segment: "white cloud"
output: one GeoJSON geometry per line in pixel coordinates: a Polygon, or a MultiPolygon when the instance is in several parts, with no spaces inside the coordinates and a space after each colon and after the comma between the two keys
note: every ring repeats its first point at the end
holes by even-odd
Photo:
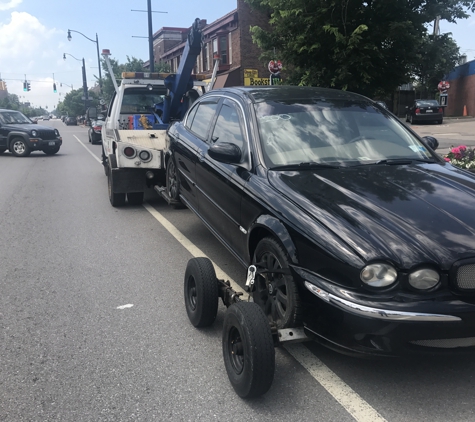
{"type": "Polygon", "coordinates": [[[12,9],[16,7],[21,4],[23,0],[12,0],[6,1],[4,0],[0,0],[0,11],[12,9]]]}

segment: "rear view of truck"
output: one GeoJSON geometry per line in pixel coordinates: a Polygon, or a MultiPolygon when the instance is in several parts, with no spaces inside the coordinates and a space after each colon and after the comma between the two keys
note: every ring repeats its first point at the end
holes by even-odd
{"type": "MultiPolygon", "coordinates": [[[[111,206],[122,206],[127,202],[133,205],[141,204],[147,187],[163,184],[165,178],[163,153],[166,146],[166,130],[172,121],[181,119],[194,100],[204,91],[206,85],[191,74],[201,48],[201,35],[200,20],[196,19],[190,31],[177,74],[146,73],[142,72],[126,72],[122,74],[122,80],[119,86],[114,83],[116,91],[110,103],[104,125],[102,126],[103,162],[105,172],[108,177],[108,189],[111,206]]],[[[108,58],[110,51],[104,50],[103,55],[108,65],[110,74],[113,75],[108,58]]]]}

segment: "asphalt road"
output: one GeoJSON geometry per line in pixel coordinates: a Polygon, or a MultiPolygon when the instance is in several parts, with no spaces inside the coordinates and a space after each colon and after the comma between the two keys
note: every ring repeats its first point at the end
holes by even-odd
{"type": "Polygon", "coordinates": [[[220,304],[217,321],[212,328],[197,330],[188,321],[183,302],[183,277],[187,261],[194,255],[208,255],[230,280],[243,284],[244,271],[190,211],[171,209],[152,192],[148,192],[146,205],[113,209],[108,202],[106,178],[99,160],[101,146],[88,144],[86,128],[64,126],[59,120],[44,123],[59,128],[65,144],[56,156],[49,157],[38,151],[27,158],[16,158],[7,153],[0,156],[0,421],[367,421],[475,421],[473,406],[475,363],[473,357],[417,358],[405,360],[362,360],[341,355],[313,343],[276,349],[276,372],[272,390],[257,400],[240,400],[229,384],[222,359],[221,330],[225,308],[220,304]]]}
{"type": "Polygon", "coordinates": [[[439,125],[431,123],[419,123],[412,125],[407,123],[405,124],[421,136],[434,136],[439,142],[439,147],[436,151],[440,154],[447,154],[452,146],[467,145],[465,146],[475,147],[475,118],[445,118],[443,124],[439,125]]]}

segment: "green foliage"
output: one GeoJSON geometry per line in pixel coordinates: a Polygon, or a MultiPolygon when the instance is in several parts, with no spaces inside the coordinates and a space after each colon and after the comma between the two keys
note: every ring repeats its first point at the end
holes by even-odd
{"type": "Polygon", "coordinates": [[[0,99],[0,108],[8,109],[13,110],[18,110],[27,116],[30,117],[40,116],[48,114],[48,111],[40,107],[36,108],[29,106],[25,105],[25,103],[21,103],[18,96],[15,94],[7,94],[6,96],[0,99]]]}
{"type": "Polygon", "coordinates": [[[450,72],[456,65],[460,59],[459,48],[449,33],[438,36],[429,35],[422,39],[419,46],[419,56],[418,60],[413,67],[413,73],[417,82],[417,89],[421,91],[422,98],[433,98],[435,93],[437,93],[437,85],[443,79],[444,75],[450,72]]]}
{"type": "Polygon", "coordinates": [[[400,85],[411,79],[416,64],[421,58],[421,41],[428,36],[428,27],[438,15],[451,22],[468,16],[466,10],[475,10],[475,0],[361,0],[245,0],[253,7],[267,13],[272,32],[260,27],[251,27],[252,38],[264,52],[262,59],[276,58],[282,60],[288,81],[292,83],[346,89],[370,96],[390,94],[400,85]],[[275,58],[273,50],[278,51],[275,58]]]}
{"type": "MultiPolygon", "coordinates": [[[[62,115],[77,116],[85,114],[86,108],[85,101],[81,98],[84,96],[82,87],[81,89],[74,90],[65,95],[64,100],[58,104],[56,111],[57,114],[62,115]]],[[[99,103],[99,99],[97,95],[93,91],[89,91],[88,94],[89,100],[87,106],[97,106],[99,103]]]]}

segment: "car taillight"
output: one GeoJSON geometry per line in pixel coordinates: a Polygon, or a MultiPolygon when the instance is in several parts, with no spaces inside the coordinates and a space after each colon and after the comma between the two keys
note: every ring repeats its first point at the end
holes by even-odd
{"type": "Polygon", "coordinates": [[[131,158],[135,157],[136,153],[135,149],[134,149],[131,147],[128,147],[124,148],[123,152],[126,157],[131,158]]]}
{"type": "Polygon", "coordinates": [[[95,126],[93,129],[96,131],[101,131],[101,126],[95,126]]]}
{"type": "Polygon", "coordinates": [[[415,112],[416,114],[420,114],[420,109],[418,108],[416,108],[415,112]]]}
{"type": "Polygon", "coordinates": [[[441,113],[443,113],[443,108],[439,108],[438,112],[441,113]]]}

